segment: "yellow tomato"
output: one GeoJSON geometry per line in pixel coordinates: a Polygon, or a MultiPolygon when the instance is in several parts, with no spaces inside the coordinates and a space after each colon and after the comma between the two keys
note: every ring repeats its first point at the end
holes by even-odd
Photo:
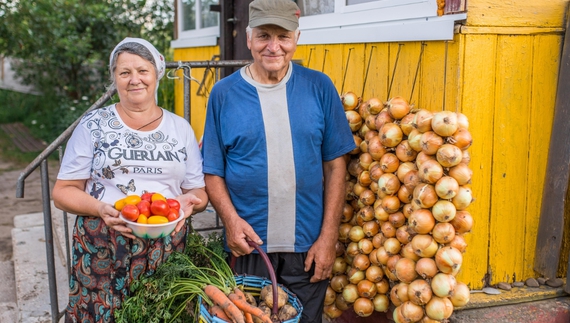
{"type": "Polygon", "coordinates": [[[118,210],[119,211],[121,211],[126,204],[124,197],[123,199],[121,199],[117,200],[114,204],[114,208],[118,210]]]}
{"type": "Polygon", "coordinates": [[[148,218],[148,224],[162,224],[167,223],[169,222],[167,218],[165,216],[153,215],[148,218]]]}
{"type": "Polygon", "coordinates": [[[148,222],[148,218],[144,214],[140,214],[136,222],[139,223],[143,224],[147,224],[148,222]]]}
{"type": "Polygon", "coordinates": [[[137,195],[130,195],[124,198],[125,202],[125,204],[129,204],[134,205],[138,204],[141,200],[141,197],[137,195]]]}
{"type": "Polygon", "coordinates": [[[153,202],[157,200],[162,200],[166,201],[166,199],[162,194],[158,193],[154,193],[151,197],[151,201],[153,202]]]}

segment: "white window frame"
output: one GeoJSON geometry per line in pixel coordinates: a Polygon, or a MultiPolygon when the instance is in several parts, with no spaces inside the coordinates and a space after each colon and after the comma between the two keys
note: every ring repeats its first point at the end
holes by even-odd
{"type": "MultiPolygon", "coordinates": [[[[176,11],[177,19],[177,23],[178,39],[171,42],[171,46],[174,48],[197,47],[206,46],[212,46],[217,45],[217,40],[219,36],[219,26],[208,27],[204,28],[198,28],[201,24],[201,14],[196,14],[196,29],[190,30],[183,30],[184,20],[182,6],[182,0],[175,0],[177,3],[177,13],[176,11]]],[[[199,0],[197,0],[195,6],[197,12],[201,12],[201,4],[199,0]]]]}
{"type": "MultiPolygon", "coordinates": [[[[455,22],[466,19],[466,13],[437,16],[437,0],[380,0],[366,3],[351,5],[346,5],[346,0],[335,0],[335,13],[300,17],[300,26],[301,34],[298,45],[378,42],[415,41],[446,40],[453,40],[455,22]]],[[[172,42],[172,48],[185,47],[204,46],[216,44],[216,42],[205,38],[195,31],[188,31],[180,34],[179,39],[172,42]]],[[[219,28],[215,28],[216,37],[219,36],[219,28]]]]}

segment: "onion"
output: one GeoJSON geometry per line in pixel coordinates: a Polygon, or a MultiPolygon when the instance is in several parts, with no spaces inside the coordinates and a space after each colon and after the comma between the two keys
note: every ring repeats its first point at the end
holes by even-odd
{"type": "Polygon", "coordinates": [[[433,131],[428,131],[424,133],[423,133],[420,139],[421,146],[422,148],[422,152],[423,152],[428,155],[434,155],[436,154],[438,149],[444,144],[444,139],[433,131]]]}
{"type": "MultiPolygon", "coordinates": [[[[400,254],[394,254],[396,255],[391,255],[386,265],[385,274],[388,274],[388,272],[394,274],[394,280],[398,280],[396,276],[395,275],[395,267],[397,263],[402,257],[400,254]]],[[[391,278],[389,277],[388,277],[389,279],[391,278]]]]}
{"type": "Polygon", "coordinates": [[[348,223],[341,223],[339,226],[339,236],[338,240],[344,243],[349,241],[348,236],[349,233],[352,227],[352,225],[348,223]]]}
{"type": "MultiPolygon", "coordinates": [[[[363,139],[360,143],[358,148],[359,148],[361,153],[367,153],[368,151],[368,141],[364,140],[363,139]]],[[[367,126],[363,125],[361,128],[361,129],[367,126]]],[[[360,133],[359,136],[361,136],[360,133]]]]}
{"type": "Polygon", "coordinates": [[[342,256],[344,254],[346,249],[344,245],[345,244],[340,241],[337,241],[335,245],[335,255],[338,257],[342,256]]]}
{"type": "Polygon", "coordinates": [[[387,196],[382,199],[382,206],[387,213],[391,214],[399,211],[401,204],[401,203],[400,199],[396,196],[387,196]]]}
{"type": "Polygon", "coordinates": [[[370,139],[369,138],[368,145],[368,153],[371,155],[374,160],[378,161],[387,151],[386,149],[381,142],[379,137],[377,136],[370,139]]]}
{"type": "Polygon", "coordinates": [[[378,294],[386,294],[389,292],[390,288],[390,284],[386,278],[383,278],[382,280],[376,283],[377,287],[378,294]]]}
{"type": "Polygon", "coordinates": [[[341,275],[336,275],[331,278],[330,282],[330,286],[335,292],[340,293],[341,293],[345,286],[347,286],[349,283],[347,276],[343,274],[339,274],[341,275]]]}
{"type": "Polygon", "coordinates": [[[397,193],[400,188],[400,181],[396,175],[392,173],[383,173],[378,180],[378,187],[380,191],[387,195],[392,195],[396,193],[397,193]]]}
{"type": "Polygon", "coordinates": [[[401,312],[401,302],[393,311],[393,321],[396,323],[407,323],[401,312]]]}
{"type": "Polygon", "coordinates": [[[409,140],[403,140],[397,145],[396,150],[396,155],[399,159],[399,160],[403,162],[407,162],[414,161],[418,153],[412,148],[411,147],[408,141],[409,140]]]}
{"type": "Polygon", "coordinates": [[[354,185],[356,183],[350,181],[346,181],[345,184],[345,200],[348,201],[352,200],[353,199],[353,195],[354,185]]]}
{"type": "Polygon", "coordinates": [[[441,222],[435,225],[432,231],[432,236],[436,242],[437,242],[441,244],[446,244],[451,242],[455,237],[455,230],[453,226],[449,223],[445,223],[441,222]]]}
{"type": "MultiPolygon", "coordinates": [[[[380,232],[373,236],[372,241],[375,248],[380,248],[383,244],[386,239],[382,233],[380,232]]],[[[379,224],[378,226],[380,226],[379,224]]]]}
{"type": "Polygon", "coordinates": [[[468,150],[462,150],[462,159],[461,163],[463,163],[467,165],[470,163],[471,158],[470,154],[468,150]]]}
{"type": "Polygon", "coordinates": [[[360,297],[363,297],[370,298],[376,295],[377,291],[375,283],[370,281],[366,279],[364,279],[359,282],[358,282],[357,286],[358,292],[360,297]]]}
{"type": "Polygon", "coordinates": [[[384,221],[388,221],[389,217],[389,213],[386,212],[382,206],[381,202],[377,207],[374,208],[375,219],[382,222],[384,221]]]}
{"type": "Polygon", "coordinates": [[[413,199],[413,189],[410,190],[409,188],[404,185],[402,185],[399,190],[398,189],[397,195],[399,199],[402,203],[411,203],[411,202],[413,199]]]}
{"type": "Polygon", "coordinates": [[[349,111],[345,111],[345,114],[350,127],[351,131],[354,132],[358,131],[362,125],[363,121],[363,119],[361,115],[357,112],[353,110],[347,110],[349,111]]]}
{"type": "Polygon", "coordinates": [[[466,251],[467,245],[466,241],[463,235],[462,234],[458,234],[456,233],[454,237],[448,244],[449,246],[453,247],[463,253],[464,252],[466,251]]]}
{"type": "Polygon", "coordinates": [[[434,184],[443,176],[443,168],[441,164],[436,160],[431,159],[425,161],[418,166],[418,176],[420,180],[425,183],[434,184]]]}
{"type": "Polygon", "coordinates": [[[401,247],[401,243],[395,238],[391,237],[393,238],[389,238],[385,241],[383,246],[386,251],[390,256],[397,255],[400,251],[401,247]]]}
{"type": "Polygon", "coordinates": [[[429,160],[436,160],[435,156],[426,154],[425,152],[421,151],[420,151],[417,156],[415,161],[416,165],[418,168],[425,162],[429,160]]]}
{"type": "Polygon", "coordinates": [[[369,130],[377,130],[375,120],[377,116],[374,114],[370,114],[364,119],[364,123],[369,130]]]}
{"type": "Polygon", "coordinates": [[[342,291],[342,294],[345,301],[349,303],[353,303],[359,297],[358,293],[358,289],[356,284],[351,283],[347,285],[346,285],[342,291]]]}
{"type": "Polygon", "coordinates": [[[469,122],[467,116],[462,113],[458,112],[456,112],[457,116],[457,120],[458,128],[462,128],[467,129],[469,128],[469,122]]]}
{"type": "Polygon", "coordinates": [[[363,186],[359,183],[358,182],[353,185],[353,196],[358,197],[366,190],[367,190],[367,188],[363,186]]]}
{"type": "Polygon", "coordinates": [[[431,121],[433,117],[433,113],[430,111],[423,109],[419,109],[415,114],[413,122],[414,127],[419,131],[422,133],[426,132],[431,130],[431,121]]]}
{"type": "Polygon", "coordinates": [[[371,315],[374,311],[374,306],[371,299],[363,297],[360,297],[355,301],[353,305],[353,309],[356,314],[361,317],[367,317],[371,315]]]}
{"type": "Polygon", "coordinates": [[[421,140],[422,134],[419,130],[415,129],[412,129],[408,135],[407,139],[410,146],[413,149],[418,153],[422,151],[421,140]]]}
{"type": "Polygon", "coordinates": [[[405,244],[404,245],[401,249],[400,254],[402,257],[410,259],[414,261],[421,259],[422,258],[415,254],[413,247],[411,243],[412,242],[409,242],[405,244]]]}
{"type": "Polygon", "coordinates": [[[410,161],[406,162],[401,162],[396,172],[396,175],[401,182],[404,183],[404,181],[405,177],[408,172],[413,170],[417,170],[417,165],[413,162],[410,161]]]}
{"type": "Polygon", "coordinates": [[[438,249],[438,245],[436,241],[430,235],[426,234],[416,234],[412,239],[411,243],[415,253],[420,257],[429,258],[435,256],[438,249]]]}
{"type": "Polygon", "coordinates": [[[441,111],[434,114],[431,123],[432,128],[434,132],[443,137],[450,136],[457,131],[458,127],[457,119],[457,115],[455,112],[447,111],[441,111]]]}
{"type": "Polygon", "coordinates": [[[407,285],[409,284],[402,283],[398,283],[400,284],[396,284],[390,291],[390,295],[389,295],[391,303],[395,306],[400,306],[405,300],[403,301],[399,299],[398,294],[398,289],[402,289],[406,291],[407,294],[407,285]]]}
{"type": "Polygon", "coordinates": [[[431,232],[435,225],[435,219],[432,214],[432,212],[428,209],[422,209],[414,210],[408,219],[408,227],[412,232],[420,234],[427,234],[431,232]]]}
{"type": "Polygon", "coordinates": [[[389,301],[388,297],[384,294],[376,294],[372,300],[374,308],[375,311],[380,312],[387,312],[389,307],[389,301]]]}
{"type": "Polygon", "coordinates": [[[392,223],[388,221],[385,221],[380,225],[380,229],[384,237],[389,238],[395,237],[396,233],[396,229],[392,224],[392,223]]]}
{"type": "Polygon", "coordinates": [[[459,185],[456,179],[450,176],[443,176],[435,183],[435,189],[436,193],[440,198],[445,199],[451,199],[458,193],[459,185]]]}
{"type": "Polygon", "coordinates": [[[345,259],[341,257],[336,257],[334,263],[333,262],[332,273],[334,275],[341,274],[345,273],[348,266],[348,265],[345,259]]]}
{"type": "Polygon", "coordinates": [[[457,146],[450,144],[444,144],[437,150],[436,157],[437,161],[444,167],[449,168],[457,165],[461,162],[462,156],[462,152],[457,146]]]}
{"type": "Polygon", "coordinates": [[[413,120],[415,116],[415,114],[409,113],[407,115],[403,117],[400,121],[400,126],[404,135],[409,136],[410,133],[414,130],[416,130],[413,124],[413,120]]]}
{"type": "Polygon", "coordinates": [[[384,109],[378,114],[375,121],[376,129],[381,129],[384,124],[388,123],[392,123],[394,120],[390,115],[386,109],[384,109]]]}
{"type": "Polygon", "coordinates": [[[345,111],[349,110],[353,110],[359,105],[360,101],[360,98],[353,92],[349,91],[341,95],[341,101],[343,105],[345,111]]]}
{"type": "Polygon", "coordinates": [[[350,204],[346,203],[345,202],[343,209],[341,220],[341,222],[345,223],[349,221],[353,217],[354,213],[354,209],[353,208],[350,204]]]}
{"type": "MultiPolygon", "coordinates": [[[[374,203],[376,199],[376,195],[373,191],[369,189],[364,189],[359,196],[359,201],[366,206],[371,206],[369,205],[375,204],[374,203]]],[[[371,217],[370,219],[374,218],[373,217],[373,212],[372,207],[370,211],[371,217]]]]}
{"type": "Polygon", "coordinates": [[[426,315],[430,318],[434,320],[441,321],[448,319],[452,315],[453,311],[453,305],[449,299],[444,297],[439,297],[435,296],[426,304],[425,309],[426,315]]]}
{"type": "Polygon", "coordinates": [[[458,281],[455,287],[451,296],[450,295],[450,300],[455,307],[460,307],[464,306],[469,302],[470,298],[470,290],[468,286],[464,283],[458,281]]]}
{"type": "Polygon", "coordinates": [[[401,119],[407,115],[410,112],[411,108],[407,100],[402,97],[398,96],[391,98],[386,104],[387,108],[387,109],[391,117],[392,117],[397,120],[401,119]]]}
{"type": "MultiPolygon", "coordinates": [[[[408,297],[411,302],[416,305],[422,306],[428,303],[432,296],[432,291],[430,285],[426,280],[422,279],[417,279],[409,284],[408,289],[408,297]]],[[[422,314],[423,317],[423,311],[422,314]]]]}
{"type": "Polygon", "coordinates": [[[405,204],[402,208],[402,212],[407,219],[408,219],[411,214],[414,210],[414,209],[411,203],[407,203],[409,204],[405,204]]]}
{"type": "Polygon", "coordinates": [[[446,200],[439,200],[432,206],[432,214],[435,219],[440,222],[448,222],[452,220],[456,215],[456,208],[453,203],[446,200]]]}
{"type": "Polygon", "coordinates": [[[379,232],[380,226],[376,221],[372,220],[364,222],[362,226],[362,227],[366,237],[372,237],[376,235],[379,232]]]}
{"type": "Polygon", "coordinates": [[[366,101],[368,104],[368,110],[370,113],[371,114],[376,115],[380,113],[385,107],[383,103],[377,98],[373,97],[374,98],[371,98],[366,101]]]}
{"type": "Polygon", "coordinates": [[[358,242],[349,242],[346,248],[346,255],[353,257],[360,253],[359,247],[358,246],[358,242]]]}
{"type": "Polygon", "coordinates": [[[323,311],[326,317],[332,320],[333,319],[340,317],[342,315],[343,311],[339,309],[333,304],[329,305],[324,306],[323,311]]]}
{"type": "Polygon", "coordinates": [[[382,174],[384,174],[384,173],[381,168],[381,164],[379,162],[375,162],[374,165],[371,165],[369,172],[370,177],[372,181],[378,182],[379,179],[382,174]]]}
{"type": "MultiPolygon", "coordinates": [[[[356,284],[360,281],[364,279],[365,279],[365,272],[356,268],[352,267],[349,267],[347,271],[347,275],[348,281],[356,287],[356,284]]],[[[347,301],[346,295],[343,295],[347,301]]]]}
{"type": "Polygon", "coordinates": [[[408,230],[408,226],[407,225],[403,225],[399,227],[398,227],[396,231],[396,238],[403,244],[407,244],[412,241],[411,240],[412,236],[410,234],[408,230]]]}
{"type": "Polygon", "coordinates": [[[386,123],[378,130],[381,143],[387,147],[395,147],[402,141],[403,137],[403,133],[401,129],[398,124],[392,123],[386,123]]]}
{"type": "Polygon", "coordinates": [[[365,275],[366,279],[372,282],[376,283],[382,281],[384,274],[382,268],[376,265],[370,265],[365,272],[365,275]]]}
{"type": "Polygon", "coordinates": [[[369,130],[365,132],[364,136],[362,137],[365,141],[369,142],[372,138],[378,138],[378,131],[377,133],[376,129],[373,129],[369,127],[368,126],[369,130]]]}
{"type": "Polygon", "coordinates": [[[368,170],[370,165],[373,161],[373,159],[371,155],[369,153],[365,152],[359,155],[359,162],[364,172],[368,170]]]}
{"type": "Polygon", "coordinates": [[[368,102],[362,102],[358,107],[357,109],[356,109],[364,121],[370,114],[368,107],[368,102]]]}
{"type": "Polygon", "coordinates": [[[337,294],[334,305],[340,310],[343,311],[345,311],[350,308],[351,304],[346,301],[342,295],[342,293],[337,293],[337,294]]]}
{"type": "Polygon", "coordinates": [[[405,175],[402,182],[406,188],[413,191],[416,186],[420,183],[419,175],[417,170],[409,170],[405,175]]]}
{"type": "Polygon", "coordinates": [[[438,201],[438,197],[434,186],[430,184],[425,183],[421,183],[416,186],[413,191],[413,201],[418,204],[422,208],[426,208],[426,209],[431,207],[438,201]]]}
{"type": "Polygon", "coordinates": [[[406,220],[406,219],[402,212],[394,212],[396,213],[391,213],[389,217],[389,221],[393,226],[394,228],[398,228],[402,227],[405,224],[406,220]]]}
{"type": "Polygon", "coordinates": [[[424,279],[430,279],[434,277],[438,272],[437,266],[434,259],[432,258],[420,258],[416,263],[416,267],[415,269],[418,274],[424,279]]]}
{"type": "Polygon", "coordinates": [[[398,281],[397,280],[397,278],[393,272],[387,269],[387,266],[383,266],[383,269],[388,280],[392,282],[398,281]]]}
{"type": "Polygon", "coordinates": [[[371,240],[369,239],[363,238],[357,243],[358,247],[358,248],[361,254],[366,255],[370,254],[374,249],[374,247],[371,240]]]}
{"type": "MultiPolygon", "coordinates": [[[[412,301],[408,301],[403,303],[400,307],[400,311],[404,319],[404,322],[417,322],[422,319],[424,315],[424,311],[422,307],[411,302],[412,301]]],[[[408,286],[408,290],[409,292],[409,288],[408,286]]]]}
{"type": "Polygon", "coordinates": [[[337,295],[335,291],[329,286],[327,286],[326,295],[325,293],[324,306],[334,304],[337,295]]]}
{"type": "Polygon", "coordinates": [[[408,294],[408,290],[409,284],[401,282],[394,286],[394,288],[396,291],[396,295],[399,300],[403,303],[409,301],[408,294]]]}
{"type": "Polygon", "coordinates": [[[417,276],[415,269],[415,261],[411,259],[403,257],[398,260],[395,267],[395,274],[398,279],[402,282],[410,284],[417,276]]]}
{"type": "Polygon", "coordinates": [[[432,292],[437,296],[442,297],[446,297],[451,295],[456,285],[456,278],[452,275],[444,273],[438,273],[432,278],[431,283],[432,292]]]}
{"type": "Polygon", "coordinates": [[[467,164],[461,163],[451,168],[450,167],[448,174],[456,180],[459,185],[465,185],[471,183],[471,180],[473,172],[468,166],[467,164]]]}
{"type": "Polygon", "coordinates": [[[349,240],[356,243],[365,237],[365,234],[361,226],[355,225],[354,227],[353,225],[348,234],[348,238],[351,239],[349,240]]]}
{"type": "Polygon", "coordinates": [[[458,128],[456,132],[451,136],[446,139],[448,143],[452,144],[458,147],[459,149],[464,150],[468,149],[472,144],[473,140],[471,135],[469,131],[465,128],[458,128]]]}
{"type": "MultiPolygon", "coordinates": [[[[354,256],[352,263],[353,268],[354,268],[360,271],[365,271],[370,265],[370,261],[367,255],[368,254],[363,254],[361,253],[354,256]]],[[[367,239],[362,239],[365,240],[367,239]]]]}
{"type": "Polygon", "coordinates": [[[376,255],[378,262],[382,264],[382,265],[386,265],[390,257],[390,253],[389,255],[383,246],[382,246],[377,249],[376,250],[376,255]]]}
{"type": "Polygon", "coordinates": [[[360,174],[364,170],[361,165],[359,159],[351,159],[348,164],[347,169],[348,173],[353,176],[357,178],[360,174]]]}
{"type": "Polygon", "coordinates": [[[363,139],[363,141],[367,141],[364,139],[368,137],[368,132],[370,132],[371,131],[365,123],[367,116],[363,116],[361,115],[363,122],[362,126],[360,127],[356,133],[359,137],[363,139]]]}
{"type": "Polygon", "coordinates": [[[472,192],[470,188],[467,186],[460,186],[457,194],[452,200],[452,202],[455,206],[457,210],[463,210],[467,208],[474,200],[472,196],[472,192]]]}
{"type": "Polygon", "coordinates": [[[455,276],[459,271],[461,267],[463,259],[462,253],[458,250],[450,246],[444,246],[438,250],[435,257],[435,261],[438,268],[441,272],[455,276]]]}
{"type": "Polygon", "coordinates": [[[391,153],[386,153],[381,157],[379,161],[381,166],[382,171],[386,173],[391,173],[396,172],[399,167],[400,163],[399,159],[398,158],[395,154],[391,153]]]}

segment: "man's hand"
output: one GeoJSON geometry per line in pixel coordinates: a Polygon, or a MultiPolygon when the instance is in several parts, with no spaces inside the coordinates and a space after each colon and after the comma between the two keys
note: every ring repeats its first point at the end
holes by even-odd
{"type": "Polygon", "coordinates": [[[227,244],[233,255],[237,257],[249,254],[255,249],[249,245],[247,241],[253,241],[259,245],[263,244],[263,242],[248,223],[241,218],[237,216],[228,221],[230,223],[224,223],[226,234],[226,238],[227,244]]]}
{"type": "Polygon", "coordinates": [[[305,261],[305,265],[304,269],[306,272],[309,271],[313,263],[313,261],[315,265],[314,274],[311,278],[309,282],[313,283],[324,280],[329,278],[332,273],[332,267],[336,258],[335,243],[328,242],[321,238],[319,238],[308,251],[307,257],[305,261]]]}

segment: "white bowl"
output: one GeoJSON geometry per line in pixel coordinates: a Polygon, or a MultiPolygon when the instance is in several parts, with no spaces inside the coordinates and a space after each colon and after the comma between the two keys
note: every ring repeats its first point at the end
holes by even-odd
{"type": "Polygon", "coordinates": [[[184,219],[184,214],[182,210],[179,210],[179,217],[174,221],[162,224],[142,224],[137,222],[133,222],[125,219],[122,214],[119,214],[120,219],[126,222],[127,227],[131,228],[134,235],[141,238],[148,239],[155,239],[165,237],[172,233],[179,222],[184,219]]]}

